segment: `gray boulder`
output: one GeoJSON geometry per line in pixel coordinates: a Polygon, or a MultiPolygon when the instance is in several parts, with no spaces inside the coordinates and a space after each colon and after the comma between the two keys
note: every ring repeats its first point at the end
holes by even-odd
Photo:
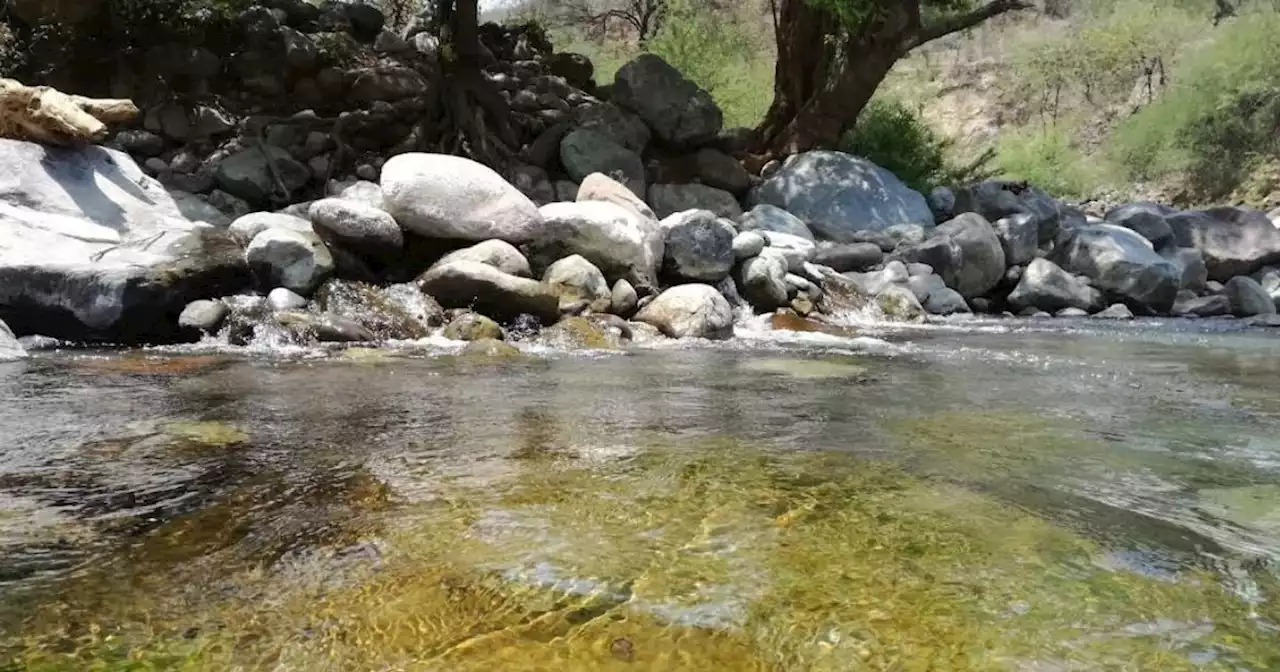
{"type": "Polygon", "coordinates": [[[228,226],[228,232],[241,242],[246,245],[262,231],[275,228],[295,231],[310,234],[315,233],[312,224],[306,219],[288,214],[265,212],[255,212],[237,218],[228,226]]]}
{"type": "Polygon", "coordinates": [[[719,150],[712,148],[702,148],[695,154],[694,161],[698,176],[704,184],[736,194],[740,194],[746,191],[750,185],[750,175],[737,159],[719,150]]]}
{"type": "Polygon", "coordinates": [[[8,361],[12,361],[25,358],[27,354],[25,349],[4,321],[0,321],[0,362],[8,361]]]}
{"type": "Polygon", "coordinates": [[[765,249],[767,242],[764,237],[755,232],[745,231],[736,235],[732,245],[735,258],[740,261],[748,259],[757,256],[765,249]]]}
{"type": "Polygon", "coordinates": [[[959,293],[946,287],[930,292],[926,301],[922,302],[925,311],[934,315],[940,315],[969,314],[973,312],[969,305],[959,293]]]}
{"type": "Polygon", "coordinates": [[[284,287],[278,287],[271,290],[267,297],[267,305],[274,311],[299,310],[305,308],[308,303],[307,299],[296,293],[284,287]]]}
{"type": "Polygon", "coordinates": [[[734,230],[708,210],[688,210],[667,216],[660,224],[665,234],[664,271],[672,276],[686,281],[716,283],[729,275],[735,260],[733,248],[734,230]]]}
{"type": "Polygon", "coordinates": [[[229,312],[229,307],[221,300],[197,300],[188,304],[179,315],[178,322],[180,328],[189,329],[209,334],[216,332],[229,312]]]}
{"type": "Polygon", "coordinates": [[[581,201],[576,203],[556,203],[545,206],[539,211],[546,222],[547,235],[530,248],[531,253],[544,257],[560,258],[578,253],[598,267],[610,279],[625,278],[637,288],[657,288],[658,274],[664,257],[665,235],[657,221],[639,215],[626,207],[603,201],[581,201]]]}
{"type": "Polygon", "coordinates": [[[686,284],[670,288],[658,295],[636,315],[635,320],[656,327],[665,335],[672,338],[702,338],[720,340],[730,338],[733,332],[733,313],[729,302],[713,287],[703,284],[686,284]]]}
{"type": "Polygon", "coordinates": [[[638,195],[619,182],[601,173],[594,173],[587,176],[577,188],[574,198],[565,200],[581,202],[598,201],[611,203],[630,210],[638,216],[657,222],[658,218],[651,208],[643,200],[642,195],[638,195]]]}
{"type": "Polygon", "coordinates": [[[313,233],[307,233],[281,228],[270,228],[256,235],[245,250],[245,260],[264,287],[283,287],[303,295],[310,295],[334,270],[333,257],[321,239],[313,233]]]}
{"type": "Polygon", "coordinates": [[[660,219],[676,213],[695,209],[708,210],[721,217],[734,219],[742,214],[741,208],[736,198],[728,192],[701,184],[654,184],[648,189],[649,202],[660,219]]]}
{"type": "Polygon", "coordinates": [[[1247,275],[1266,265],[1280,262],[1280,231],[1263,213],[1245,209],[1225,207],[1201,211],[1182,212],[1168,215],[1166,219],[1173,233],[1174,244],[1179,247],[1199,249],[1203,252],[1209,279],[1223,282],[1237,275],[1247,275]]]}
{"type": "Polygon", "coordinates": [[[888,285],[875,298],[876,304],[886,318],[896,321],[917,321],[923,318],[926,312],[924,308],[911,290],[903,285],[888,285]]]}
{"type": "MultiPolygon", "coordinates": [[[[899,224],[884,229],[882,233],[895,243],[894,250],[898,247],[915,245],[923,242],[928,236],[928,231],[925,227],[914,224],[899,224]]],[[[855,235],[855,239],[862,236],[855,235]]]]}
{"type": "Polygon", "coordinates": [[[1247,276],[1238,276],[1232,278],[1225,283],[1225,295],[1230,304],[1232,313],[1240,317],[1276,313],[1276,307],[1273,299],[1258,282],[1247,276]]]}
{"type": "Polygon", "coordinates": [[[872,243],[856,243],[844,244],[824,242],[817,245],[816,253],[813,259],[814,263],[830,267],[839,272],[862,272],[880,264],[883,260],[884,254],[879,246],[872,243]]]}
{"type": "Polygon", "coordinates": [[[1106,305],[1103,295],[1084,280],[1067,272],[1052,262],[1045,259],[1036,259],[1027,266],[1019,282],[1007,300],[1015,308],[1021,310],[1029,308],[1055,313],[1066,308],[1074,308],[1090,312],[1100,311],[1106,305]]]}
{"type": "Polygon", "coordinates": [[[403,229],[426,237],[478,241],[498,239],[517,244],[541,238],[545,232],[544,223],[532,201],[490,168],[462,157],[420,153],[408,153],[394,156],[382,167],[381,184],[386,209],[403,229]]]}
{"type": "Polygon", "coordinates": [[[793,155],[783,166],[752,193],[752,203],[775,205],[804,220],[817,237],[838,242],[854,242],[854,232],[865,230],[883,230],[898,224],[915,224],[928,228],[936,223],[924,196],[910,189],[888,171],[864,159],[839,152],[822,150],[793,155]]]}
{"type": "Polygon", "coordinates": [[[1132,230],[1108,224],[1100,224],[1073,228],[1062,233],[1051,259],[1065,270],[1088,277],[1094,286],[1112,295],[1159,313],[1165,313],[1172,307],[1180,281],[1180,269],[1171,262],[1157,254],[1147,240],[1132,230]]]}
{"type": "Polygon", "coordinates": [[[1183,248],[1166,246],[1159,254],[1172,262],[1179,270],[1179,289],[1183,289],[1198,293],[1205,289],[1208,278],[1208,272],[1203,253],[1199,250],[1191,248],[1183,248]]]}
{"type": "Polygon", "coordinates": [[[616,73],[612,95],[614,102],[637,113],[660,139],[671,146],[695,147],[714,140],[723,126],[723,114],[709,93],[688,80],[675,68],[656,55],[642,54],[619,69],[616,73]]]}
{"type": "Polygon", "coordinates": [[[1173,240],[1173,232],[1165,216],[1176,212],[1171,209],[1159,204],[1148,202],[1139,202],[1119,206],[1108,211],[1105,216],[1105,222],[1135,231],[1151,242],[1156,250],[1160,250],[1173,240]]]}
{"type": "Polygon", "coordinates": [[[305,186],[311,177],[310,170],[294,158],[285,149],[264,144],[258,147],[242,150],[227,157],[218,164],[213,176],[218,187],[230,194],[258,206],[270,205],[274,197],[281,200],[305,186]],[[269,163],[274,164],[274,168],[288,194],[282,193],[269,163]]]}
{"type": "Polygon", "coordinates": [[[1178,298],[1170,313],[1179,316],[1191,316],[1206,317],[1223,316],[1232,314],[1232,305],[1230,299],[1225,295],[1212,295],[1201,297],[1193,295],[1178,298]]]}
{"type": "Polygon", "coordinates": [[[600,270],[580,255],[573,255],[557,261],[548,268],[542,280],[553,293],[559,297],[559,306],[562,313],[566,307],[579,302],[586,302],[592,312],[605,312],[609,310],[612,300],[612,292],[600,270]]]}
{"type": "Polygon", "coordinates": [[[627,318],[634,314],[638,307],[638,295],[633,286],[625,279],[619,279],[614,285],[611,291],[610,313],[625,318],[627,318]]]}
{"type": "Polygon", "coordinates": [[[1106,320],[1131,320],[1135,317],[1132,311],[1123,303],[1114,304],[1102,311],[1094,314],[1091,318],[1106,320]]]}
{"type": "Polygon", "coordinates": [[[770,231],[760,231],[761,235],[766,239],[769,249],[773,249],[779,252],[787,259],[790,272],[797,273],[801,272],[804,264],[813,261],[816,254],[816,246],[813,242],[798,236],[770,231]]]}
{"type": "Polygon", "coordinates": [[[594,173],[601,173],[616,180],[641,197],[646,194],[646,180],[643,162],[639,154],[618,144],[608,136],[590,129],[578,129],[567,134],[561,141],[560,156],[566,171],[573,180],[581,181],[594,173]]]}
{"type": "Polygon", "coordinates": [[[767,204],[760,204],[740,216],[737,220],[739,231],[771,231],[789,234],[801,237],[811,241],[815,239],[812,232],[803,220],[776,206],[767,204]]]}
{"type": "Polygon", "coordinates": [[[160,184],[145,174],[126,153],[99,147],[64,149],[0,138],[0,318],[19,336],[36,334],[74,341],[104,341],[126,344],[172,342],[186,337],[177,322],[182,310],[193,300],[233,294],[250,286],[252,279],[239,246],[225,231],[196,225],[182,216],[176,204],[160,184]]]}
{"type": "Polygon", "coordinates": [[[533,315],[547,324],[555,323],[559,316],[559,299],[546,284],[504,273],[486,264],[472,261],[458,261],[447,264],[434,266],[418,279],[419,288],[447,308],[469,308],[502,321],[513,320],[523,314],[533,315]]]}
{"type": "Polygon", "coordinates": [[[389,257],[398,254],[405,245],[402,231],[392,216],[380,209],[357,202],[333,198],[327,198],[315,202],[310,206],[309,213],[313,229],[326,242],[359,253],[374,257],[389,257]]]}
{"type": "Polygon", "coordinates": [[[1060,229],[1086,224],[1083,213],[1073,210],[1037,188],[1021,183],[1005,181],[987,181],[953,189],[955,199],[954,212],[958,214],[971,212],[981,215],[989,221],[995,221],[1017,214],[1027,214],[1032,216],[1036,223],[1040,244],[1047,244],[1054,240],[1060,229]]]}
{"type": "Polygon", "coordinates": [[[936,187],[927,195],[927,201],[936,221],[947,221],[955,217],[956,198],[954,193],[950,188],[944,187],[936,187]]]}
{"type": "Polygon", "coordinates": [[[947,285],[967,298],[979,297],[994,288],[1004,275],[1006,267],[1004,251],[1000,241],[991,225],[981,215],[966,213],[935,228],[924,242],[898,251],[897,255],[905,261],[928,264],[944,279],[947,285]]]}
{"type": "Polygon", "coordinates": [[[639,155],[645,151],[649,144],[652,135],[648,126],[637,116],[610,102],[600,102],[579,107],[576,111],[579,128],[596,132],[607,137],[617,144],[639,155]]]}
{"type": "Polygon", "coordinates": [[[1010,266],[1027,264],[1035,258],[1039,243],[1039,234],[1037,222],[1033,216],[1025,213],[1021,213],[1002,218],[992,225],[1000,242],[1005,254],[1005,263],[1010,266]]]}
{"type": "Polygon", "coordinates": [[[482,241],[475,245],[448,253],[438,260],[434,265],[441,265],[459,261],[470,261],[482,263],[493,267],[505,273],[526,278],[532,277],[532,272],[528,261],[518,249],[509,243],[499,240],[482,241]]]}

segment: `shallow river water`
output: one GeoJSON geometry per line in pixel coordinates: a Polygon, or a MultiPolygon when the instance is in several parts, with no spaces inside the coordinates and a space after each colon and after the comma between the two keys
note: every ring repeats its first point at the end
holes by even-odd
{"type": "Polygon", "coordinates": [[[0,670],[161,669],[226,670],[1075,670],[1280,669],[1280,337],[1225,321],[1131,323],[990,321],[897,330],[868,329],[860,339],[746,329],[728,344],[674,344],[610,353],[531,349],[520,358],[475,358],[437,341],[324,354],[181,350],[46,352],[0,367],[0,670]]]}

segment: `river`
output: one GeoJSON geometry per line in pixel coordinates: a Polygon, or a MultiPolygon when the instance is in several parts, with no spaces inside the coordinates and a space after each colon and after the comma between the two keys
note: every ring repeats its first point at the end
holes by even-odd
{"type": "Polygon", "coordinates": [[[397,670],[887,670],[1280,669],[1280,338],[1232,321],[988,321],[905,328],[864,326],[857,337],[741,329],[739,338],[720,344],[675,342],[614,352],[575,352],[529,346],[522,357],[474,357],[441,340],[407,343],[379,350],[261,352],[219,348],[44,352],[0,368],[0,669],[397,670]]]}

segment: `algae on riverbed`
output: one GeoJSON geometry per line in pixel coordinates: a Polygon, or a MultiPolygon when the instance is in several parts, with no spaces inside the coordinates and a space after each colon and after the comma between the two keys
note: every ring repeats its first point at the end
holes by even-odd
{"type": "MultiPolygon", "coordinates": [[[[109,563],[66,585],[61,599],[40,608],[4,644],[23,669],[311,669],[315,670],[646,669],[1021,669],[1040,665],[1071,669],[1275,669],[1280,663],[1274,601],[1251,605],[1219,586],[1214,576],[1188,567],[1167,580],[1106,568],[1099,560],[1105,549],[1068,530],[982,495],[841,454],[772,452],[731,440],[637,448],[626,456],[587,459],[591,446],[520,452],[507,472],[486,482],[415,475],[432,482],[430,499],[400,504],[368,475],[339,488],[307,488],[291,506],[262,509],[262,499],[230,503],[240,536],[229,548],[260,549],[259,562],[186,561],[139,546],[128,562],[109,563]],[[325,492],[352,493],[329,501],[308,553],[298,536],[285,556],[258,542],[307,533],[297,526],[277,527],[325,492]]],[[[154,534],[182,544],[168,524],[154,534]]]]}

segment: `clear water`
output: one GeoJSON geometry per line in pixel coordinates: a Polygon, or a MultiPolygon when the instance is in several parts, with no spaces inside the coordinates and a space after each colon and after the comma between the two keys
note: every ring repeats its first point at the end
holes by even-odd
{"type": "Polygon", "coordinates": [[[216,349],[43,353],[0,370],[0,669],[487,670],[653,669],[876,670],[1279,669],[1280,665],[1280,338],[1227,321],[1153,323],[971,322],[898,331],[865,329],[854,337],[745,330],[735,342],[583,353],[532,347],[520,358],[470,356],[437,341],[344,352],[241,352],[216,349]]]}

